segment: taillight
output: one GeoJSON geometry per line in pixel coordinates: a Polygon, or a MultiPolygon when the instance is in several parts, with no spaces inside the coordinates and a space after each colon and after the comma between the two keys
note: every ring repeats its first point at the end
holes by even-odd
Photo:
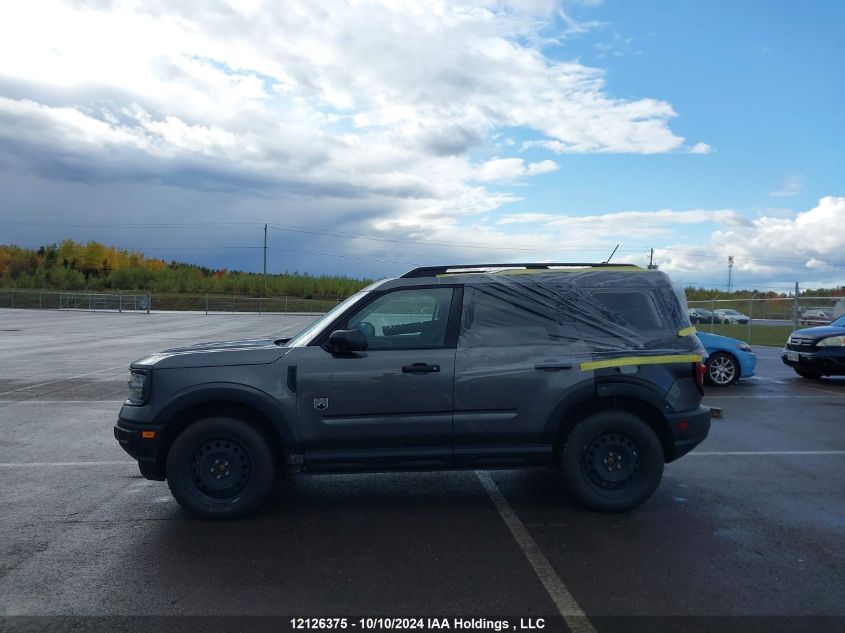
{"type": "Polygon", "coordinates": [[[704,379],[706,371],[706,367],[703,363],[697,362],[693,364],[695,381],[697,387],[701,395],[704,395],[704,379]]]}

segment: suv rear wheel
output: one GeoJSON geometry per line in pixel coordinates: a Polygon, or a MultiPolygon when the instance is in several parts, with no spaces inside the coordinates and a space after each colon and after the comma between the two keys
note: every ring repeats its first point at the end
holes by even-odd
{"type": "Polygon", "coordinates": [[[175,439],[168,453],[166,469],[168,484],[174,497],[183,508],[203,518],[239,518],[256,511],[266,500],[272,487],[274,467],[271,449],[266,439],[257,429],[238,419],[221,417],[214,417],[201,420],[191,425],[175,439]]]}
{"type": "Polygon", "coordinates": [[[593,510],[608,512],[623,512],[638,507],[652,495],[661,480],[664,466],[664,453],[658,437],[648,424],[633,413],[620,410],[611,410],[593,414],[578,423],[564,440],[560,453],[560,467],[569,489],[582,504],[593,510]]]}

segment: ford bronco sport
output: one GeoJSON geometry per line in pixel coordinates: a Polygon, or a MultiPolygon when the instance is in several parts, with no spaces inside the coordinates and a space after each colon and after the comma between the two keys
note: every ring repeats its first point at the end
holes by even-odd
{"type": "Polygon", "coordinates": [[[502,264],[417,268],[396,279],[380,281],[355,294],[291,339],[210,343],[168,350],[130,364],[130,392],[113,432],[123,448],[138,461],[143,477],[167,481],[176,500],[187,510],[207,518],[241,517],[258,509],[268,497],[274,477],[337,472],[509,468],[557,465],[574,497],[589,509],[626,512],[649,499],[661,480],[664,464],[683,456],[705,438],[710,427],[709,411],[701,405],[703,374],[700,345],[689,322],[685,300],[663,272],[622,265],[592,264],[502,264]]]}

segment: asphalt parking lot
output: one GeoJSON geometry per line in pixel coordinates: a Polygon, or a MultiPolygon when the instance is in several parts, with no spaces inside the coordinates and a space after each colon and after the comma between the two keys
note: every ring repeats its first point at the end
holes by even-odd
{"type": "Polygon", "coordinates": [[[733,616],[739,630],[773,630],[785,622],[803,630],[842,630],[845,620],[845,378],[813,382],[800,378],[781,363],[776,348],[758,348],[758,377],[725,389],[708,389],[705,403],[723,408],[723,418],[714,420],[710,438],[689,456],[667,467],[663,482],[652,500],[630,515],[601,515],[580,510],[564,493],[552,470],[324,476],[279,483],[269,508],[250,520],[216,523],[197,520],[180,511],[163,482],[147,482],[113,439],[112,426],[124,395],[129,361],[175,344],[295,333],[314,317],[290,315],[113,314],[80,312],[1,310],[0,315],[0,540],[0,611],[6,629],[29,621],[9,616],[257,615],[346,616],[372,615],[555,618],[563,613],[570,628],[585,631],[634,630],[638,616],[698,616],[673,621],[679,627],[710,626],[716,617],[733,616]],[[755,620],[735,616],[839,616],[832,620],[755,620]]]}

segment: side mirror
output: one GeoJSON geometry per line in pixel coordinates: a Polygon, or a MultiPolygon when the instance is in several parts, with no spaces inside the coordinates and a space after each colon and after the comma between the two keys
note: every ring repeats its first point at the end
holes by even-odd
{"type": "Polygon", "coordinates": [[[359,329],[351,329],[349,330],[337,330],[331,333],[328,342],[330,350],[337,353],[347,353],[367,350],[368,342],[364,334],[359,329]]]}

